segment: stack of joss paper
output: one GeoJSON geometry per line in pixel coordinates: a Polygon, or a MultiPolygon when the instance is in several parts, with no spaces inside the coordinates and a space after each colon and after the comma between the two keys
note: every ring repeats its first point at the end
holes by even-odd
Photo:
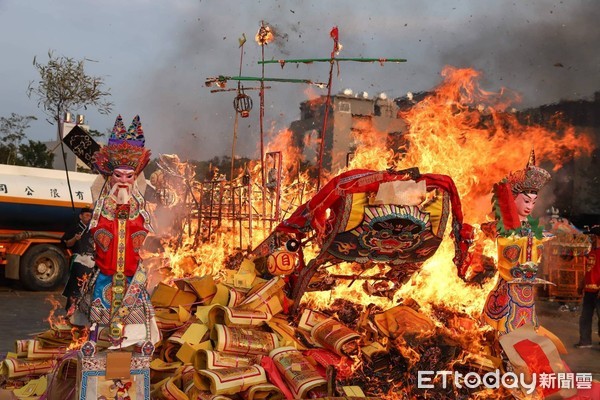
{"type": "Polygon", "coordinates": [[[318,398],[327,396],[326,367],[352,364],[348,356],[358,355],[361,335],[326,315],[307,310],[302,317],[301,327],[295,329],[288,321],[287,309],[290,303],[283,290],[285,282],[280,276],[267,280],[258,277],[251,261],[245,260],[238,271],[228,271],[219,278],[208,276],[176,280],[173,286],[160,283],[151,298],[164,339],[158,347],[151,365],[152,399],[227,399],[239,394],[245,399],[275,399],[318,398]]]}
{"type": "MultiPolygon", "coordinates": [[[[164,339],[158,347],[151,365],[152,399],[229,399],[242,397],[247,400],[349,397],[366,397],[365,391],[373,396],[374,388],[355,372],[363,365],[369,365],[370,370],[403,379],[407,377],[392,373],[396,368],[391,360],[390,349],[402,347],[404,359],[413,358],[415,366],[421,356],[407,345],[405,338],[418,340],[434,335],[439,330],[431,319],[417,310],[418,304],[400,305],[386,311],[358,312],[359,317],[350,321],[341,319],[335,309],[318,311],[305,308],[297,315],[290,315],[288,309],[291,303],[284,293],[285,278],[275,277],[268,280],[258,277],[251,261],[245,259],[239,271],[227,271],[221,275],[188,278],[175,281],[173,285],[159,284],[151,298],[164,339]]],[[[485,355],[481,355],[480,362],[486,364],[493,362],[485,355]]],[[[477,364],[468,368],[480,368],[477,364]]]]}
{"type": "Polygon", "coordinates": [[[15,341],[15,352],[9,352],[0,365],[0,373],[5,381],[2,387],[12,390],[16,398],[23,399],[35,399],[42,395],[46,392],[48,384],[47,374],[51,373],[55,368],[59,359],[64,357],[73,340],[72,326],[66,324],[54,324],[52,328],[38,335],[32,339],[20,339],[15,341]]]}
{"type": "MultiPolygon", "coordinates": [[[[253,262],[245,259],[238,270],[228,270],[213,276],[192,277],[176,280],[170,284],[160,283],[153,290],[151,299],[163,338],[157,345],[150,366],[151,399],[220,399],[270,400],[308,398],[359,397],[384,395],[409,381],[411,370],[428,361],[426,354],[420,354],[418,348],[422,342],[424,349],[435,341],[453,342],[449,339],[441,339],[440,327],[435,325],[429,317],[407,302],[385,311],[375,307],[366,309],[361,304],[333,302],[327,310],[318,311],[304,308],[295,316],[288,313],[291,302],[284,293],[285,277],[262,279],[256,273],[253,262]],[[349,318],[342,314],[353,309],[355,317],[349,318]],[[376,374],[381,381],[370,381],[376,374]]],[[[26,361],[30,363],[40,363],[37,372],[29,363],[28,376],[34,371],[40,376],[52,372],[48,377],[67,375],[69,363],[61,363],[60,371],[53,370],[58,363],[49,359],[26,361]]],[[[25,360],[25,348],[32,346],[33,353],[48,352],[54,336],[41,335],[36,344],[20,344],[19,353],[25,360]]],[[[470,357],[464,368],[478,368],[491,362],[487,351],[477,357],[470,357]]],[[[457,322],[455,330],[460,334],[466,322],[457,322]]],[[[64,339],[62,353],[70,339],[64,339]]]]}

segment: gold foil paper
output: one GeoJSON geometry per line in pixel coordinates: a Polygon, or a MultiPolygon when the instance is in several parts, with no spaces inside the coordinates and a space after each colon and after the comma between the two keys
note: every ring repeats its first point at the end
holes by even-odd
{"type": "Polygon", "coordinates": [[[245,400],[281,400],[284,398],[283,394],[279,388],[274,385],[269,383],[266,383],[253,386],[246,391],[242,392],[241,395],[245,400]]]}
{"type": "Polygon", "coordinates": [[[257,355],[261,354],[265,355],[279,346],[279,341],[277,335],[273,333],[260,331],[254,329],[238,328],[228,327],[224,325],[216,324],[211,333],[211,339],[215,344],[215,350],[238,355],[257,355]]]}
{"type": "Polygon", "coordinates": [[[249,356],[251,357],[246,357],[237,355],[222,353],[212,350],[200,350],[193,356],[192,363],[196,370],[207,369],[220,369],[229,368],[246,367],[257,363],[257,357],[249,356]]]}
{"type": "Polygon", "coordinates": [[[253,365],[253,366],[234,368],[211,370],[201,370],[197,372],[210,381],[210,390],[212,394],[235,394],[250,388],[255,385],[260,384],[267,383],[266,372],[261,366],[253,365]]]}
{"type": "Polygon", "coordinates": [[[260,311],[231,309],[231,308],[218,305],[210,309],[208,316],[208,325],[211,330],[216,324],[223,324],[221,325],[244,327],[259,326],[264,324],[270,320],[271,315],[265,312],[260,311]]]}
{"type": "Polygon", "coordinates": [[[285,283],[283,279],[279,277],[275,277],[262,285],[254,288],[249,292],[246,298],[237,308],[239,309],[259,311],[265,312],[271,315],[275,315],[282,311],[281,300],[284,295],[282,289],[284,287],[285,283]]]}
{"type": "Polygon", "coordinates": [[[282,347],[274,350],[269,354],[290,390],[295,398],[305,398],[308,391],[317,388],[326,388],[327,383],[321,376],[310,362],[303,356],[301,352],[291,347],[282,347]]]}
{"type": "Polygon", "coordinates": [[[352,330],[341,323],[333,319],[328,319],[320,322],[314,326],[311,332],[311,338],[325,348],[332,351],[341,356],[352,355],[359,351],[358,342],[361,337],[358,333],[352,330]]]}

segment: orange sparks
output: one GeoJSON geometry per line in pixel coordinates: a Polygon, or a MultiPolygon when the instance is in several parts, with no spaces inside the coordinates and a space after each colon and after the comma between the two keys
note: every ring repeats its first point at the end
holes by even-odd
{"type": "Polygon", "coordinates": [[[275,37],[271,28],[272,27],[266,26],[268,25],[261,24],[261,26],[255,36],[255,41],[261,46],[267,45],[273,41],[275,37]]]}

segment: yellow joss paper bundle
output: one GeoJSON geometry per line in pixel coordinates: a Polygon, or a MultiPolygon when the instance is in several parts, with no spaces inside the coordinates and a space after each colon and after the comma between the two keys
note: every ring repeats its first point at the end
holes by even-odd
{"type": "Polygon", "coordinates": [[[28,376],[43,375],[51,371],[55,365],[55,360],[30,360],[6,358],[2,363],[0,369],[0,374],[7,378],[15,378],[28,376]]]}
{"type": "Polygon", "coordinates": [[[320,322],[314,326],[311,332],[311,336],[315,342],[341,356],[348,355],[353,355],[357,353],[359,349],[358,343],[361,337],[358,333],[345,326],[340,322],[330,318],[320,322]]]}
{"type": "Polygon", "coordinates": [[[284,398],[282,391],[274,385],[269,383],[265,383],[263,384],[254,385],[244,392],[240,393],[245,400],[280,400],[284,398]]]}
{"type": "Polygon", "coordinates": [[[261,311],[238,309],[218,305],[212,308],[211,308],[208,314],[208,326],[211,330],[216,324],[220,324],[228,326],[249,327],[262,325],[269,321],[272,315],[261,311]]]}
{"type": "Polygon", "coordinates": [[[215,350],[222,352],[240,355],[265,355],[279,346],[279,340],[276,334],[269,332],[259,331],[255,329],[235,328],[217,324],[213,329],[211,333],[211,339],[215,344],[215,350]]]}
{"type": "Polygon", "coordinates": [[[15,355],[18,357],[26,357],[27,355],[29,345],[30,339],[20,339],[15,341],[15,355]]]}
{"type": "Polygon", "coordinates": [[[175,284],[181,291],[188,292],[195,294],[199,303],[202,304],[210,304],[212,300],[217,292],[217,286],[214,281],[212,275],[204,275],[206,276],[181,279],[175,280],[175,284]]]}
{"type": "Polygon", "coordinates": [[[54,359],[58,358],[62,356],[66,353],[66,347],[42,347],[42,344],[37,340],[28,340],[27,355],[27,359],[54,359]]]}
{"type": "Polygon", "coordinates": [[[243,356],[232,354],[222,353],[212,350],[207,350],[203,349],[198,351],[194,356],[192,360],[192,364],[196,370],[209,369],[220,369],[229,368],[246,367],[258,363],[258,357],[254,356],[243,356]]]}
{"type": "Polygon", "coordinates": [[[381,333],[393,339],[408,333],[416,334],[432,331],[435,327],[434,323],[424,314],[418,312],[407,306],[399,305],[379,314],[375,315],[374,320],[375,324],[381,333]]]}
{"type": "Polygon", "coordinates": [[[255,385],[267,383],[266,371],[258,365],[244,367],[209,370],[201,370],[197,372],[210,382],[210,390],[212,394],[235,394],[248,389],[255,385]]]}
{"type": "Polygon", "coordinates": [[[151,297],[151,302],[154,307],[176,307],[181,306],[189,310],[193,304],[197,301],[197,297],[195,293],[189,291],[185,291],[161,282],[156,287],[151,297]]]}
{"type": "Polygon", "coordinates": [[[46,376],[42,376],[42,377],[28,381],[27,384],[20,388],[14,390],[12,393],[20,399],[31,398],[37,398],[45,393],[47,389],[48,385],[48,381],[46,376]]]}
{"type": "Polygon", "coordinates": [[[274,350],[269,354],[295,399],[296,398],[306,398],[308,392],[312,390],[317,390],[326,388],[326,382],[317,371],[315,367],[304,357],[300,351],[290,347],[282,347],[274,350]]]}
{"type": "Polygon", "coordinates": [[[247,296],[237,308],[239,309],[259,311],[265,312],[271,315],[275,315],[282,311],[283,309],[281,300],[284,299],[283,288],[285,284],[284,280],[280,277],[276,277],[261,285],[255,286],[247,295],[247,296]]]}

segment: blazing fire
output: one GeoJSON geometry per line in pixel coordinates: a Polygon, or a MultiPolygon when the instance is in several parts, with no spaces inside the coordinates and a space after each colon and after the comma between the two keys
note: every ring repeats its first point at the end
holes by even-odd
{"type": "MultiPolygon", "coordinates": [[[[399,171],[417,165],[421,172],[434,172],[448,175],[453,178],[460,194],[466,221],[476,226],[490,220],[490,188],[516,166],[524,165],[533,147],[539,159],[551,162],[556,172],[568,158],[591,154],[594,145],[588,136],[577,134],[572,126],[556,123],[556,130],[521,124],[512,108],[519,97],[505,90],[496,93],[486,92],[479,87],[478,80],[480,75],[476,70],[447,67],[442,71],[443,83],[412,108],[402,112],[401,117],[407,122],[407,131],[404,136],[409,144],[406,149],[400,149],[401,155],[386,147],[387,133],[370,129],[367,121],[355,131],[362,132],[355,140],[359,145],[348,169],[363,168],[382,170],[392,167],[399,171]]],[[[443,304],[477,318],[493,281],[481,288],[465,285],[457,276],[452,260],[453,248],[447,240],[433,257],[425,263],[420,273],[414,276],[412,281],[399,290],[388,306],[397,303],[399,299],[411,297],[422,305],[443,304]]],[[[370,302],[354,289],[346,292],[346,285],[340,285],[332,295],[310,294],[316,297],[313,301],[324,306],[330,302],[331,297],[359,298],[362,305],[370,302]]],[[[490,239],[481,243],[483,254],[494,258],[495,244],[490,239]]]]}
{"type": "MultiPolygon", "coordinates": [[[[515,110],[519,96],[504,89],[496,93],[485,91],[479,85],[480,73],[474,70],[446,67],[442,72],[443,82],[422,100],[399,115],[406,123],[403,148],[389,148],[387,132],[379,132],[367,122],[359,122],[354,127],[357,134],[354,138],[357,147],[353,158],[345,170],[331,172],[332,177],[350,169],[397,170],[418,166],[422,173],[444,174],[452,177],[460,195],[466,222],[475,226],[479,239],[473,251],[494,260],[496,248],[493,240],[485,239],[477,227],[490,219],[490,188],[516,166],[524,166],[530,151],[534,148],[539,160],[552,164],[554,172],[568,160],[592,153],[593,143],[588,136],[578,134],[573,127],[554,120],[553,129],[521,123],[515,110]]],[[[488,330],[479,323],[479,317],[487,294],[495,283],[493,278],[483,285],[466,284],[459,278],[452,260],[454,249],[451,241],[447,236],[437,251],[406,284],[396,288],[383,278],[390,268],[377,265],[369,268],[349,263],[343,263],[327,269],[318,279],[331,279],[336,283],[330,290],[309,292],[303,298],[303,303],[313,309],[329,309],[338,301],[349,301],[353,304],[387,310],[407,301],[418,303],[419,311],[472,355],[481,352],[488,330]],[[386,295],[369,295],[372,288],[378,288],[386,295]]],[[[278,185],[266,190],[260,187],[261,176],[260,162],[249,167],[250,182],[239,202],[251,204],[256,216],[249,209],[232,219],[223,218],[212,236],[202,240],[202,244],[184,235],[183,244],[167,246],[164,254],[169,261],[169,280],[186,276],[218,274],[221,269],[236,267],[230,255],[259,244],[276,225],[274,208],[279,207],[278,215],[281,220],[314,194],[314,175],[301,169],[305,154],[295,141],[291,131],[283,130],[271,138],[267,147],[265,164],[266,172],[279,169],[278,185]],[[259,215],[262,210],[265,214],[261,223],[259,215]]],[[[320,250],[317,241],[305,242],[304,255],[307,261],[316,257],[320,250]]],[[[266,44],[273,36],[267,27],[261,27],[256,40],[266,44]]],[[[403,358],[414,364],[422,361],[419,355],[408,352],[403,358]]],[[[316,108],[322,104],[321,99],[313,99],[316,108]]],[[[479,392],[480,396],[488,398],[491,393],[479,392]]],[[[396,346],[407,351],[410,347],[396,346]]]]}
{"type": "Polygon", "coordinates": [[[261,24],[261,26],[255,36],[255,41],[261,46],[267,45],[273,41],[275,37],[271,28],[267,25],[261,24]]]}
{"type": "Polygon", "coordinates": [[[47,318],[46,319],[50,328],[50,330],[40,335],[41,339],[69,350],[77,350],[87,341],[89,334],[89,329],[85,327],[72,326],[66,318],[62,315],[58,315],[56,311],[63,307],[62,301],[57,299],[55,296],[51,295],[46,298],[46,302],[51,303],[51,309],[47,318]]]}
{"type": "MultiPolygon", "coordinates": [[[[388,133],[378,131],[366,120],[354,125],[356,150],[346,169],[331,172],[331,177],[352,169],[401,170],[417,166],[421,173],[443,174],[452,177],[458,190],[466,223],[473,225],[479,238],[471,251],[494,260],[496,247],[492,240],[483,238],[479,225],[490,220],[490,188],[516,166],[523,167],[533,147],[540,162],[551,163],[555,171],[571,158],[590,154],[593,148],[591,138],[577,133],[573,127],[555,121],[552,129],[520,123],[515,109],[519,96],[504,89],[496,93],[485,91],[479,85],[480,74],[476,70],[447,67],[442,71],[443,82],[412,107],[401,111],[399,117],[406,122],[402,148],[390,148],[388,133]]],[[[344,378],[345,384],[362,384],[373,394],[386,398],[411,398],[410,370],[416,368],[477,365],[479,369],[485,364],[474,355],[493,352],[486,340],[491,331],[478,322],[484,302],[495,282],[492,278],[482,285],[466,283],[460,279],[453,261],[454,247],[448,231],[437,252],[411,275],[406,283],[398,284],[387,278],[395,271],[388,265],[345,263],[319,269],[317,279],[324,290],[307,292],[302,299],[302,307],[334,313],[343,322],[350,324],[365,337],[375,338],[395,350],[388,355],[403,368],[386,375],[380,372],[390,365],[377,366],[377,357],[372,358],[373,370],[367,370],[357,353],[353,353],[344,378]],[[437,332],[433,337],[401,335],[382,338],[368,317],[376,311],[381,315],[394,312],[414,313],[414,322],[437,332]],[[462,349],[461,354],[441,354],[442,341],[449,348],[462,349]],[[422,354],[414,350],[419,346],[425,350],[422,354]]],[[[190,169],[180,164],[171,173],[179,184],[170,185],[165,179],[165,192],[174,191],[169,197],[180,202],[166,206],[166,214],[174,218],[169,237],[161,237],[161,250],[147,249],[143,256],[150,272],[149,287],[161,281],[170,284],[182,278],[211,276],[217,281],[224,279],[228,271],[237,269],[245,258],[271,234],[275,227],[315,194],[315,172],[305,168],[305,151],[288,129],[270,137],[263,162],[250,163],[230,181],[219,178],[201,182],[185,173],[190,169]]],[[[302,240],[304,258],[307,263],[319,255],[322,243],[317,238],[310,236],[302,240]]],[[[275,38],[270,27],[263,25],[255,37],[262,46],[275,38]]],[[[484,390],[475,396],[490,398],[494,394],[484,390]]],[[[315,108],[322,104],[320,99],[314,99],[315,108]]]]}
{"type": "Polygon", "coordinates": [[[46,319],[51,329],[54,329],[59,326],[65,325],[67,321],[65,320],[64,316],[58,315],[57,316],[56,311],[62,307],[62,302],[57,299],[53,296],[47,296],[46,301],[51,304],[51,309],[47,318],[46,319]]]}

